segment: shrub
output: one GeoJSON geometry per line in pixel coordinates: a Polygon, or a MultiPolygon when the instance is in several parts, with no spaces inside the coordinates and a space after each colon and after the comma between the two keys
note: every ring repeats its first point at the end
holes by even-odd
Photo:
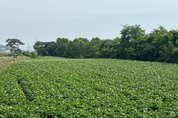
{"type": "Polygon", "coordinates": [[[29,57],[34,58],[38,57],[36,56],[38,55],[34,52],[29,53],[31,52],[23,52],[22,54],[29,57]]]}
{"type": "Polygon", "coordinates": [[[36,58],[37,56],[38,55],[34,52],[29,53],[31,54],[31,58],[36,58]]]}

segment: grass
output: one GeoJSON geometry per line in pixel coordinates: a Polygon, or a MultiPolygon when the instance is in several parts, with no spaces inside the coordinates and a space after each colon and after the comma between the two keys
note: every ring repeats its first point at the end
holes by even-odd
{"type": "MultiPolygon", "coordinates": [[[[7,56],[5,57],[0,57],[0,71],[1,71],[9,64],[13,63],[14,62],[14,58],[12,57],[7,56]]],[[[15,61],[15,62],[22,61],[30,60],[30,58],[25,56],[19,56],[15,61]]]]}

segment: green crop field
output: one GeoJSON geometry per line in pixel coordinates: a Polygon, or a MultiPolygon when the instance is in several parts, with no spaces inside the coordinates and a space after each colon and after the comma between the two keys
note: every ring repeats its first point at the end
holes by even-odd
{"type": "Polygon", "coordinates": [[[160,117],[165,118],[178,117],[178,66],[175,64],[170,64],[151,62],[132,61],[128,60],[106,59],[69,59],[53,57],[46,57],[38,59],[18,62],[8,65],[0,74],[0,117],[20,117],[24,118],[29,117],[33,118],[36,117],[52,118],[63,117],[63,118],[68,117],[78,118],[83,117],[103,117],[114,118],[137,117],[141,118],[160,117]]]}

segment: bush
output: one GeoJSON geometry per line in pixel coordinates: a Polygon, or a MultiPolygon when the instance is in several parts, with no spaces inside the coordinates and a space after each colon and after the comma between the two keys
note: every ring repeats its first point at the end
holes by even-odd
{"type": "Polygon", "coordinates": [[[23,52],[22,54],[29,57],[34,58],[38,57],[36,56],[38,55],[34,52],[29,53],[31,52],[23,52]]]}
{"type": "Polygon", "coordinates": [[[31,54],[31,58],[36,58],[37,56],[38,55],[34,52],[29,53],[31,54]]]}
{"type": "Polygon", "coordinates": [[[22,54],[25,56],[30,56],[30,53],[28,52],[23,52],[22,54]]]}

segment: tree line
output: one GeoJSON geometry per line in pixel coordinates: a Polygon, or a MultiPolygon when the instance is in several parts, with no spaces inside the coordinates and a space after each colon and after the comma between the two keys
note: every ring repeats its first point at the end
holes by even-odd
{"type": "Polygon", "coordinates": [[[168,62],[177,63],[178,61],[178,30],[169,30],[171,31],[166,30],[163,26],[160,26],[156,29],[152,29],[154,30],[150,33],[146,34],[144,29],[142,29],[140,25],[132,25],[132,26],[125,24],[120,32],[121,36],[113,39],[103,39],[103,40],[98,37],[92,38],[93,39],[89,40],[86,38],[81,38],[83,37],[76,38],[72,41],[67,39],[68,38],[57,38],[56,43],[55,41],[49,42],[42,42],[38,41],[34,44],[33,48],[37,51],[38,55],[47,56],[56,56],[70,58],[107,58],[128,59],[134,60],[151,61],[168,62]]]}

